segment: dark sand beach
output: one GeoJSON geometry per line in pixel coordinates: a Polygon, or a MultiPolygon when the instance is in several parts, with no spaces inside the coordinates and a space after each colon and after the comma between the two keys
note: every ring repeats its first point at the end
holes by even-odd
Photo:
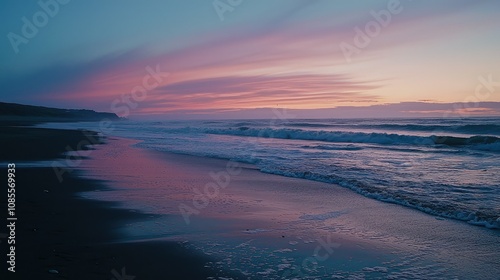
{"type": "MultiPolygon", "coordinates": [[[[89,133],[96,138],[96,134],[87,131],[42,129],[29,127],[10,127],[2,126],[0,161],[6,164],[2,168],[2,180],[7,181],[7,163],[16,163],[16,221],[15,273],[8,272],[6,263],[7,239],[1,238],[2,279],[133,279],[125,277],[135,276],[135,279],[204,279],[210,276],[224,275],[229,276],[236,274],[214,271],[205,267],[208,258],[183,246],[177,242],[115,243],[120,237],[116,230],[121,225],[135,221],[152,219],[152,215],[112,207],[114,203],[94,201],[80,198],[76,193],[108,188],[103,182],[80,178],[77,171],[64,173],[63,182],[59,181],[52,167],[22,167],[34,161],[47,161],[63,157],[61,153],[66,151],[66,146],[76,147],[80,141],[88,139],[89,133]]],[[[1,208],[7,210],[6,195],[2,195],[1,208]]],[[[2,220],[5,221],[6,211],[2,211],[2,220]]],[[[6,238],[5,229],[0,232],[6,238]]]]}
{"type": "MultiPolygon", "coordinates": [[[[62,155],[66,146],[75,147],[90,135],[97,138],[96,134],[88,131],[47,129],[26,127],[3,127],[2,140],[9,149],[3,149],[1,160],[5,163],[16,162],[16,273],[3,273],[10,279],[321,279],[357,277],[361,279],[475,279],[494,279],[500,273],[499,254],[495,249],[500,239],[497,231],[467,225],[459,221],[437,218],[403,206],[379,202],[335,185],[262,173],[253,165],[186,155],[155,152],[134,147],[139,141],[112,137],[100,139],[99,143],[69,157],[62,155]],[[62,166],[67,165],[70,158],[79,162],[59,180],[52,167],[32,167],[33,161],[49,163],[55,159],[62,166]],[[207,183],[219,184],[219,188],[207,196],[207,183]],[[35,152],[14,153],[15,149],[35,152]]],[[[2,241],[2,252],[6,251],[6,243],[2,241]]]]}

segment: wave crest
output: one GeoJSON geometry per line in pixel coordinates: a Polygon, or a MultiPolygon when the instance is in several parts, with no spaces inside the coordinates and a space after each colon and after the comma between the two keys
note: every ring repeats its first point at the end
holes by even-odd
{"type": "Polygon", "coordinates": [[[390,145],[433,145],[462,146],[492,151],[500,151],[500,138],[492,136],[475,136],[467,137],[445,136],[419,136],[383,133],[346,132],[344,131],[312,131],[297,129],[280,129],[266,128],[260,129],[245,127],[237,128],[204,129],[203,133],[252,137],[272,138],[283,139],[308,140],[329,142],[360,143],[390,145]]]}

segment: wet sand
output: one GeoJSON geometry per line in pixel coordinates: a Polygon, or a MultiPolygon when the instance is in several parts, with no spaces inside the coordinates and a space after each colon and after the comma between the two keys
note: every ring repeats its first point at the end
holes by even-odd
{"type": "MultiPolygon", "coordinates": [[[[1,272],[2,279],[118,279],[133,275],[137,279],[237,279],[347,279],[354,277],[365,279],[494,279],[500,274],[499,252],[500,236],[498,231],[467,225],[458,221],[438,219],[414,210],[366,198],[344,188],[334,185],[261,173],[253,165],[233,163],[229,161],[150,151],[132,147],[138,141],[108,137],[105,145],[97,145],[79,154],[84,158],[74,171],[65,173],[63,182],[59,182],[52,168],[24,168],[21,159],[2,159],[20,164],[17,170],[16,207],[19,220],[16,229],[16,274],[1,272]]],[[[45,155],[23,156],[25,160],[48,160],[58,158],[63,166],[66,158],[59,153],[65,149],[64,143],[75,147],[85,135],[78,131],[16,128],[15,138],[1,138],[9,143],[9,149],[21,149],[30,143],[51,152],[45,155]],[[26,134],[40,141],[26,140],[26,134]]],[[[6,243],[2,241],[1,261],[5,264],[6,243]]],[[[2,209],[6,208],[5,198],[2,198],[2,209]]]]}
{"type": "Polygon", "coordinates": [[[84,162],[84,177],[109,181],[110,190],[82,193],[83,197],[119,203],[119,208],[134,209],[155,215],[155,219],[127,224],[119,229],[124,242],[165,241],[183,242],[187,247],[223,260],[207,263],[208,268],[239,272],[252,279],[328,278],[332,277],[340,279],[351,277],[391,279],[401,278],[412,279],[494,279],[500,271],[499,254],[500,235],[498,231],[468,225],[458,221],[442,219],[400,206],[366,198],[340,186],[261,173],[253,165],[237,164],[241,171],[230,175],[228,164],[235,168],[231,161],[149,151],[131,147],[137,141],[113,138],[108,145],[100,147],[92,154],[93,159],[84,162]]]}
{"type": "MultiPolygon", "coordinates": [[[[106,189],[108,185],[100,181],[81,178],[77,170],[65,173],[60,183],[52,167],[37,168],[23,167],[34,161],[60,159],[66,158],[60,153],[66,151],[66,146],[76,147],[82,140],[88,139],[88,132],[73,130],[57,130],[26,127],[14,127],[2,126],[0,160],[5,163],[1,168],[3,182],[7,181],[7,162],[16,164],[16,224],[15,273],[7,271],[7,242],[5,228],[0,232],[0,240],[2,269],[0,279],[133,279],[126,277],[133,276],[137,279],[204,279],[217,276],[233,276],[238,274],[215,271],[204,266],[213,259],[191,249],[178,242],[161,242],[121,243],[115,241],[122,239],[118,229],[125,224],[140,221],[148,221],[155,216],[125,209],[117,209],[114,203],[95,201],[80,198],[77,193],[106,189]]],[[[7,197],[6,192],[1,197],[2,221],[6,221],[7,197]]]]}

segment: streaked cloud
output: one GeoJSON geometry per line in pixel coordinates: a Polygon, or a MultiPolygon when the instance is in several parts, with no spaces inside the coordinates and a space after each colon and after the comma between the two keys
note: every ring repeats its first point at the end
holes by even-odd
{"type": "MultiPolygon", "coordinates": [[[[386,8],[388,1],[375,1],[365,4],[333,1],[297,1],[245,2],[221,24],[209,2],[208,7],[184,4],[177,6],[157,1],[157,10],[165,9],[164,17],[172,14],[185,32],[179,32],[170,26],[162,33],[166,21],[154,18],[132,25],[124,19],[135,9],[148,13],[137,16],[161,16],[160,11],[123,2],[121,9],[125,12],[114,15],[111,6],[90,1],[88,6],[101,7],[99,14],[108,17],[95,19],[104,24],[109,21],[113,23],[102,28],[120,43],[121,49],[100,39],[104,31],[85,25],[85,9],[79,5],[81,13],[68,5],[64,14],[45,28],[50,35],[54,28],[65,34],[58,24],[65,23],[86,31],[71,43],[64,38],[56,42],[53,36],[40,34],[16,59],[7,53],[6,65],[19,65],[19,71],[1,69],[0,88],[6,101],[68,107],[83,107],[108,111],[112,101],[130,93],[133,88],[141,83],[148,67],[159,67],[170,76],[148,93],[148,98],[132,113],[138,115],[174,112],[197,112],[269,107],[305,108],[321,108],[345,106],[365,106],[392,103],[404,104],[408,101],[433,100],[438,104],[464,101],[473,94],[479,75],[490,74],[500,81],[499,60],[495,53],[500,42],[499,31],[495,28],[500,22],[493,11],[499,4],[495,1],[444,1],[437,3],[426,1],[401,1],[402,12],[391,16],[391,21],[351,63],[347,62],[339,46],[340,42],[351,42],[356,34],[353,28],[362,27],[374,19],[372,14],[386,8]],[[30,66],[28,57],[53,56],[52,63],[45,63],[50,59],[39,59],[30,66]],[[189,11],[198,18],[187,19],[174,14],[180,11],[189,11]],[[132,37],[118,35],[130,28],[132,37]],[[85,50],[81,49],[82,41],[86,42],[85,50]],[[65,53],[59,58],[55,52],[65,53]]],[[[475,114],[489,114],[495,112],[488,109],[467,109],[475,114]]],[[[406,113],[433,111],[429,102],[423,102],[427,107],[406,113]]],[[[499,95],[491,94],[488,100],[479,101],[500,101],[499,95]]],[[[6,26],[15,27],[17,18],[5,17],[11,21],[6,26]]]]}

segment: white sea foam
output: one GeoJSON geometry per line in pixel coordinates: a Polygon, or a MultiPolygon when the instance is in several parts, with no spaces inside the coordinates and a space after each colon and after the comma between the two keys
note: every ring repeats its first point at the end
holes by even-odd
{"type": "MultiPolygon", "coordinates": [[[[211,121],[133,122],[116,123],[115,135],[134,138],[144,141],[137,145],[148,149],[226,159],[255,164],[262,172],[338,184],[368,197],[417,209],[436,216],[461,220],[471,224],[496,229],[500,227],[498,219],[500,211],[500,161],[498,154],[500,150],[500,120],[496,118],[477,119],[429,119],[397,120],[304,120],[278,121],[265,120],[211,121]]],[[[305,219],[329,219],[334,217],[318,215],[301,217],[305,219]]],[[[83,129],[91,129],[96,125],[81,123],[83,129]]]]}

